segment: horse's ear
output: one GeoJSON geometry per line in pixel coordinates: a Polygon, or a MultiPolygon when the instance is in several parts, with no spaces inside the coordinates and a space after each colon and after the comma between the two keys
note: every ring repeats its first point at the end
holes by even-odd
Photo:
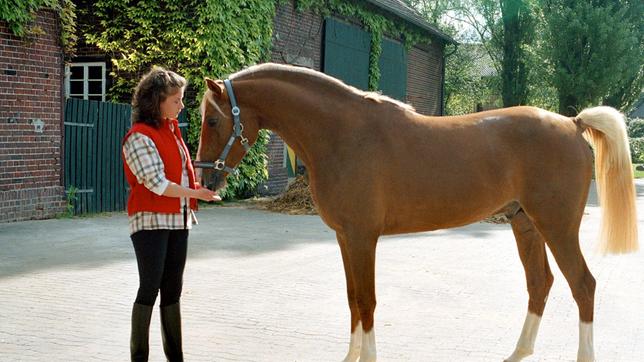
{"type": "Polygon", "coordinates": [[[214,93],[217,98],[221,97],[224,91],[224,86],[223,81],[219,80],[213,80],[209,78],[205,78],[205,81],[208,88],[209,89],[214,93]]]}

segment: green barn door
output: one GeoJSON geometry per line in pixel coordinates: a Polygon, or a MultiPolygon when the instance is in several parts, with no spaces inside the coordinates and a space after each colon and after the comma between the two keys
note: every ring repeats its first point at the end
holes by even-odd
{"type": "Polygon", "coordinates": [[[379,87],[383,94],[402,101],[406,101],[407,79],[407,56],[404,47],[398,42],[383,37],[382,48],[382,52],[379,61],[380,74],[379,87]]]}
{"type": "Polygon", "coordinates": [[[369,56],[371,44],[371,35],[358,27],[345,23],[333,18],[326,18],[325,23],[324,58],[324,63],[323,67],[324,73],[340,79],[346,83],[363,90],[368,90],[369,72],[369,56]]]}

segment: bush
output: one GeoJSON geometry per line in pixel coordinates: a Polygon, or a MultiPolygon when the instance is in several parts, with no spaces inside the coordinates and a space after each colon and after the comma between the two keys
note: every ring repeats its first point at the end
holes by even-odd
{"type": "Polygon", "coordinates": [[[628,136],[631,138],[640,138],[644,137],[644,119],[636,118],[632,119],[628,122],[628,136]]]}
{"type": "Polygon", "coordinates": [[[630,146],[632,162],[635,163],[644,163],[644,137],[637,138],[629,138],[629,142],[630,146]]]}

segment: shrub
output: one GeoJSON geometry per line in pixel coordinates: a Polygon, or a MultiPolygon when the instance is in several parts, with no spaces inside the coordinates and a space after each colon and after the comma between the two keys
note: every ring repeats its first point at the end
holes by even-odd
{"type": "Polygon", "coordinates": [[[640,137],[636,138],[629,138],[629,144],[630,144],[632,163],[644,163],[644,137],[640,137]]]}
{"type": "Polygon", "coordinates": [[[644,137],[644,119],[636,118],[629,120],[628,125],[628,136],[631,138],[640,138],[644,137]]]}

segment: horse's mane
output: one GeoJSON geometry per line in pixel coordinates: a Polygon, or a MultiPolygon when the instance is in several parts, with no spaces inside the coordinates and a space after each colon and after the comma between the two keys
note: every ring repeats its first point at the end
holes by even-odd
{"type": "Polygon", "coordinates": [[[332,86],[342,91],[357,95],[362,98],[379,103],[386,102],[406,110],[415,111],[414,107],[410,105],[381,94],[376,92],[367,92],[348,85],[337,79],[320,72],[312,70],[307,68],[273,63],[262,64],[251,66],[230,76],[231,80],[244,78],[251,76],[258,76],[264,73],[284,73],[304,76],[324,84],[332,86]]]}

